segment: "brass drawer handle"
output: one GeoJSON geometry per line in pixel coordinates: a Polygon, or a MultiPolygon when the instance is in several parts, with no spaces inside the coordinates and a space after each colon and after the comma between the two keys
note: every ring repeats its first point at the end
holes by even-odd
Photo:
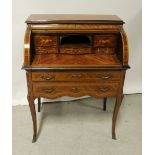
{"type": "Polygon", "coordinates": [[[81,74],[72,74],[72,78],[81,78],[81,74]]]}
{"type": "Polygon", "coordinates": [[[110,91],[110,88],[108,87],[102,87],[98,89],[100,92],[106,92],[110,91]]]}
{"type": "Polygon", "coordinates": [[[80,92],[80,88],[78,87],[74,87],[70,90],[75,93],[76,93],[80,92]]]}
{"type": "Polygon", "coordinates": [[[44,89],[42,90],[46,93],[51,93],[55,91],[55,89],[54,88],[50,88],[48,89],[44,89]]]}
{"type": "Polygon", "coordinates": [[[112,77],[109,75],[98,75],[98,78],[104,79],[108,79],[112,77]]]}
{"type": "Polygon", "coordinates": [[[53,75],[51,75],[45,76],[44,75],[40,77],[44,80],[50,80],[55,79],[55,76],[53,75]]]}

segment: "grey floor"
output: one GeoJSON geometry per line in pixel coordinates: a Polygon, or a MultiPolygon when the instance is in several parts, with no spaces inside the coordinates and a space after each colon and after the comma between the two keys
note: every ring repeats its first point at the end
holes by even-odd
{"type": "Polygon", "coordinates": [[[141,94],[135,95],[125,95],[122,104],[118,117],[116,129],[117,136],[117,140],[111,140],[111,123],[112,115],[114,104],[115,99],[110,97],[107,101],[107,111],[102,111],[102,100],[100,99],[89,98],[75,101],[64,102],[60,102],[49,104],[43,104],[41,113],[37,113],[38,125],[38,132],[39,136],[36,143],[31,143],[32,137],[32,126],[31,117],[28,106],[17,106],[13,107],[13,155],[141,155],[141,139],[141,124],[142,126],[141,117],[141,94]]]}

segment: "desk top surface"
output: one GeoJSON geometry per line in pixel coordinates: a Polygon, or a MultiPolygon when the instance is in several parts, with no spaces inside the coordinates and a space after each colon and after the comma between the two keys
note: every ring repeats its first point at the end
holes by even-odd
{"type": "Polygon", "coordinates": [[[123,20],[121,20],[118,16],[114,15],[98,15],[78,14],[31,14],[26,21],[26,23],[31,24],[60,24],[79,23],[83,23],[81,24],[88,23],[93,23],[110,24],[124,24],[123,20]]]}
{"type": "Polygon", "coordinates": [[[107,67],[113,66],[120,67],[122,66],[118,59],[116,55],[103,55],[89,54],[79,55],[75,55],[59,54],[61,55],[53,54],[39,54],[41,55],[36,55],[32,64],[32,67],[51,67],[55,68],[68,67],[82,67],[80,68],[87,67],[102,67],[109,66],[107,67]]]}

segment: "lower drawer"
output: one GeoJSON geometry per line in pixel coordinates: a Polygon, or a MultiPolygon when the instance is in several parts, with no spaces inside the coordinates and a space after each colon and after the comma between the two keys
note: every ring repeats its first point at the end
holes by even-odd
{"type": "Polygon", "coordinates": [[[82,83],[64,82],[58,82],[60,83],[54,82],[34,82],[33,87],[34,96],[37,97],[41,97],[54,98],[64,96],[69,96],[76,97],[85,96],[87,95],[99,98],[99,97],[110,96],[115,96],[117,93],[118,88],[119,84],[119,83],[82,83]]]}

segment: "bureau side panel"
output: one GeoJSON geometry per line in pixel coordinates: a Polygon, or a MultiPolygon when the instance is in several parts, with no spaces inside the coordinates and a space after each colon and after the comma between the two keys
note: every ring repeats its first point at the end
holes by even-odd
{"type": "Polygon", "coordinates": [[[26,66],[30,65],[31,54],[30,53],[30,42],[31,38],[30,40],[31,36],[31,30],[29,26],[28,26],[25,33],[24,42],[24,66],[26,66]]]}

